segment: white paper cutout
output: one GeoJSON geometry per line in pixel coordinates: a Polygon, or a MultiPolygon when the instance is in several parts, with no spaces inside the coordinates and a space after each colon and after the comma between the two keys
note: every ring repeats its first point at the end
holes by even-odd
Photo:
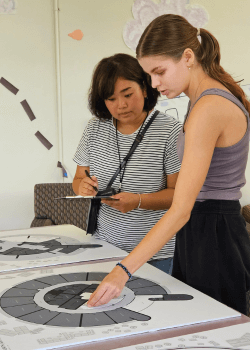
{"type": "Polygon", "coordinates": [[[17,1],[15,0],[0,0],[0,14],[16,14],[17,1]]]}
{"type": "Polygon", "coordinates": [[[140,37],[145,29],[149,23],[157,17],[166,14],[173,14],[180,15],[186,18],[193,26],[198,27],[204,27],[208,21],[209,17],[208,13],[205,8],[200,5],[189,5],[188,0],[161,0],[160,4],[156,4],[150,0],[135,0],[133,4],[132,11],[134,18],[133,20],[128,21],[124,28],[123,32],[123,36],[125,44],[131,49],[135,52],[140,37]]]}

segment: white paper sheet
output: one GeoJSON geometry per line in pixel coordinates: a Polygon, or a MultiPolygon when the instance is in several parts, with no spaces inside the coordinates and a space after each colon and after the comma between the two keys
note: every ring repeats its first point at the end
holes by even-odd
{"type": "Polygon", "coordinates": [[[85,231],[73,225],[56,225],[54,226],[39,227],[22,230],[6,231],[0,231],[0,272],[10,271],[29,268],[39,267],[76,262],[84,262],[96,260],[100,260],[110,258],[121,258],[126,256],[128,253],[104,241],[94,238],[90,235],[86,235],[85,231]]]}
{"type": "Polygon", "coordinates": [[[158,341],[150,342],[132,346],[120,348],[122,350],[149,350],[186,349],[192,350],[195,349],[201,349],[205,350],[212,349],[241,349],[250,350],[250,322],[247,323],[231,326],[213,330],[196,333],[167,339],[158,341]]]}
{"type": "Polygon", "coordinates": [[[147,264],[138,270],[131,281],[127,283],[120,296],[112,301],[107,305],[95,308],[89,308],[84,305],[92,292],[111,269],[115,266],[115,262],[110,262],[64,267],[57,267],[46,270],[31,270],[21,271],[12,274],[0,275],[0,343],[2,348],[10,350],[27,350],[48,349],[111,338],[124,336],[197,323],[240,316],[240,314],[207,296],[182,283],[152,266],[147,264]],[[173,300],[160,300],[169,298],[171,296],[173,300]]]}

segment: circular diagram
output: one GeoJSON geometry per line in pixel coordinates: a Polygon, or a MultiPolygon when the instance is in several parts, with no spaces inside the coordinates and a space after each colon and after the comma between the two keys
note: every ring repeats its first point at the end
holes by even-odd
{"type": "Polygon", "coordinates": [[[76,239],[69,237],[64,236],[42,235],[14,235],[10,236],[1,237],[0,244],[0,260],[5,261],[16,260],[22,260],[39,259],[50,258],[53,256],[65,256],[77,254],[79,253],[79,249],[83,250],[89,248],[93,249],[103,246],[99,244],[82,244],[76,239]]]}
{"type": "MultiPolygon", "coordinates": [[[[107,274],[103,272],[84,272],[82,273],[71,273],[55,275],[35,279],[16,285],[3,293],[0,300],[0,304],[3,311],[9,315],[18,319],[36,324],[64,327],[87,327],[111,325],[132,321],[148,321],[151,317],[145,314],[145,310],[149,307],[156,301],[167,301],[166,295],[172,296],[163,287],[149,280],[134,276],[127,284],[119,298],[113,300],[108,304],[100,307],[90,308],[84,305],[92,293],[107,274]],[[159,296],[159,298],[149,298],[152,296],[159,296]]],[[[188,300],[193,297],[189,296],[188,300]]]]}

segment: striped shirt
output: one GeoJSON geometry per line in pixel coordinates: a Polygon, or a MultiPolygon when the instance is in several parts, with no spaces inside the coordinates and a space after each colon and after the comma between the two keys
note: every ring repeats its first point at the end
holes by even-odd
{"type": "MultiPolygon", "coordinates": [[[[162,190],[166,188],[166,176],[178,172],[180,168],[180,162],[177,154],[176,145],[177,138],[181,127],[180,123],[172,117],[160,112],[156,117],[127,163],[122,183],[121,192],[144,193],[153,193],[162,190]]],[[[116,129],[112,120],[100,120],[95,117],[88,122],[73,159],[80,166],[89,166],[91,176],[95,175],[98,180],[99,190],[105,189],[111,178],[119,166],[119,157],[116,138],[116,129]]],[[[105,204],[101,204],[98,219],[95,237],[106,241],[130,253],[145,236],[148,232],[161,218],[166,212],[166,210],[155,210],[135,209],[127,213],[123,213],[105,204]]],[[[131,134],[123,134],[118,131],[118,141],[121,160],[126,156],[139,130],[131,134]]],[[[174,255],[175,238],[172,238],[152,259],[165,259],[174,255]]],[[[118,191],[120,180],[120,175],[118,175],[112,186],[118,191]]],[[[144,123],[144,127],[152,116],[154,111],[149,114],[144,123]]]]}

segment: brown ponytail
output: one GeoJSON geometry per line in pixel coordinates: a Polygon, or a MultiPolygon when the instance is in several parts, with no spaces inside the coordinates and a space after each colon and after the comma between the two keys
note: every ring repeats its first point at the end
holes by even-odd
{"type": "Polygon", "coordinates": [[[197,60],[201,65],[204,71],[212,78],[220,82],[236,97],[241,101],[248,112],[250,113],[250,104],[243,90],[238,83],[241,81],[235,81],[230,74],[223,69],[220,64],[220,49],[218,41],[216,39],[211,33],[204,29],[200,29],[201,44],[199,41],[197,35],[197,28],[193,27],[184,17],[171,14],[167,14],[158,17],[150,23],[143,33],[136,49],[137,58],[141,58],[146,56],[161,55],[170,57],[178,61],[186,48],[192,49],[195,55],[197,60]]]}

